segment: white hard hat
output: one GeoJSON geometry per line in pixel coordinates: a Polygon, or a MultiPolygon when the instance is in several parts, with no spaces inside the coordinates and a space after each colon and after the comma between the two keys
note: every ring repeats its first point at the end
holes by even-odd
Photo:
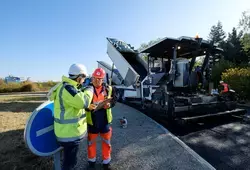
{"type": "Polygon", "coordinates": [[[69,69],[68,74],[71,75],[75,75],[75,76],[83,74],[83,75],[87,76],[87,70],[85,66],[81,64],[72,64],[69,69]]]}
{"type": "Polygon", "coordinates": [[[223,83],[225,82],[221,80],[219,83],[221,83],[219,84],[223,83]]]}

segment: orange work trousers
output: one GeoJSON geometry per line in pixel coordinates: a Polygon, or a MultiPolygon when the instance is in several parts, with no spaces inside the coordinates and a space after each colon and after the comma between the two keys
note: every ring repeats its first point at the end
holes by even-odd
{"type": "Polygon", "coordinates": [[[111,160],[111,143],[112,129],[110,126],[110,131],[106,133],[88,133],[88,161],[93,162],[97,161],[96,160],[96,140],[99,134],[102,140],[102,156],[103,164],[108,164],[111,160]]]}

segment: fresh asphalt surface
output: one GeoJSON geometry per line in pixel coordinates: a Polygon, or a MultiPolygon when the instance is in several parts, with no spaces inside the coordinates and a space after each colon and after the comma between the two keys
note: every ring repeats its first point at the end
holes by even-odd
{"type": "MultiPolygon", "coordinates": [[[[187,125],[183,126],[176,125],[172,125],[165,121],[163,121],[163,118],[159,118],[151,117],[165,127],[172,133],[180,139],[216,169],[226,170],[237,169],[246,170],[250,170],[250,118],[242,119],[234,117],[223,117],[210,119],[204,122],[196,123],[191,123],[187,125]]],[[[143,111],[137,106],[128,102],[127,104],[136,108],[146,114],[151,111],[148,109],[143,111]]],[[[250,116],[250,108],[246,108],[248,111],[247,116],[250,116]]],[[[156,112],[153,113],[156,114],[156,112]]]]}
{"type": "MultiPolygon", "coordinates": [[[[224,120],[218,120],[212,121],[215,123],[209,123],[192,125],[198,130],[182,136],[178,137],[197,153],[217,169],[227,169],[225,170],[234,169],[246,169],[244,170],[250,169],[250,160],[249,162],[250,154],[250,123],[249,119],[244,120],[236,118],[228,118],[224,120]]],[[[250,110],[248,107],[248,115],[250,115],[250,110]]]]}

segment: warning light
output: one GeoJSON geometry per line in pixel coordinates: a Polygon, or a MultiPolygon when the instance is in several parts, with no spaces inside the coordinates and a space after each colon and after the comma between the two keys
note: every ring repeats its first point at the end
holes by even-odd
{"type": "Polygon", "coordinates": [[[202,42],[202,38],[200,38],[198,32],[195,37],[195,39],[198,43],[200,46],[202,42]]]}
{"type": "Polygon", "coordinates": [[[195,36],[195,40],[196,39],[200,38],[198,32],[195,36]]]}

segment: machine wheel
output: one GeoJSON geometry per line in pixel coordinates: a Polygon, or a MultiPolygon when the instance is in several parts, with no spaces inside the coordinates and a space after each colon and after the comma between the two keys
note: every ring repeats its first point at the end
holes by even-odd
{"type": "Polygon", "coordinates": [[[173,97],[169,97],[168,99],[167,114],[167,119],[172,120],[175,118],[175,102],[173,97]]]}

